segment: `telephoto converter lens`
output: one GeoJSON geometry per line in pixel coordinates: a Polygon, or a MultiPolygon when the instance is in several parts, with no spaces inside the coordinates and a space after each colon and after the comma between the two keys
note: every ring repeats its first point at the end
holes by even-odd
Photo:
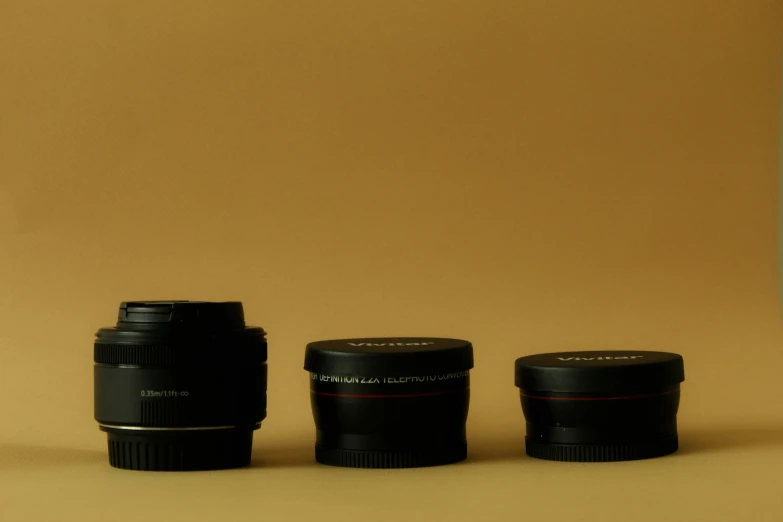
{"type": "Polygon", "coordinates": [[[515,382],[521,393],[521,401],[527,427],[526,451],[529,456],[547,460],[581,462],[622,461],[658,457],[676,452],[678,448],[677,415],[680,399],[680,383],[684,381],[683,357],[674,353],[643,351],[578,351],[534,355],[516,359],[515,382]]]}
{"type": "Polygon", "coordinates": [[[467,456],[466,424],[469,406],[469,371],[473,366],[473,349],[471,343],[461,340],[437,338],[366,338],[314,342],[307,345],[304,369],[310,372],[311,401],[316,428],[315,458],[319,463],[336,466],[359,468],[405,468],[442,465],[464,460],[467,456]]]}
{"type": "Polygon", "coordinates": [[[110,464],[115,468],[157,471],[185,471],[225,469],[243,467],[250,464],[253,434],[266,416],[267,351],[266,334],[262,328],[245,326],[243,306],[240,302],[150,301],[121,303],[117,326],[98,330],[94,346],[94,413],[101,430],[107,433],[110,464]]]}

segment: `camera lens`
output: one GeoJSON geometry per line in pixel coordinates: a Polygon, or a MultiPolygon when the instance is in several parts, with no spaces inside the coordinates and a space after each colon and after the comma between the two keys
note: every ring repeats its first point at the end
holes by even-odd
{"type": "Polygon", "coordinates": [[[527,426],[526,451],[529,456],[546,460],[588,462],[633,460],[657,457],[673,453],[678,450],[677,415],[680,398],[680,383],[684,381],[683,357],[672,353],[643,351],[592,351],[588,352],[568,352],[534,355],[517,359],[515,367],[516,386],[520,388],[522,406],[527,426]]]}
{"type": "Polygon", "coordinates": [[[473,366],[473,351],[471,343],[462,340],[435,338],[364,338],[314,342],[307,345],[304,368],[311,374],[311,400],[316,428],[315,458],[320,463],[336,466],[362,468],[403,468],[442,465],[464,460],[467,456],[466,425],[469,403],[469,371],[473,366]]]}
{"type": "Polygon", "coordinates": [[[98,330],[94,346],[94,413],[101,430],[107,433],[110,465],[124,469],[166,471],[181,471],[223,469],[247,466],[250,461],[253,434],[266,416],[267,347],[264,329],[245,326],[243,306],[238,302],[149,301],[121,303],[117,326],[98,330]]]}

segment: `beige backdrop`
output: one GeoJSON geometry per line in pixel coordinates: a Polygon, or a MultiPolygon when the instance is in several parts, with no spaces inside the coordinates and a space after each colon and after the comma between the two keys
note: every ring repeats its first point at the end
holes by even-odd
{"type": "Polygon", "coordinates": [[[464,2],[440,0],[250,2],[74,0],[0,0],[0,520],[396,520],[743,521],[782,520],[783,409],[780,404],[783,327],[777,296],[775,199],[783,33],[783,3],[776,0],[674,0],[662,2],[509,0],[464,2]],[[256,437],[254,469],[218,473],[148,474],[112,470],[105,459],[105,438],[92,419],[92,334],[113,322],[122,299],[243,300],[249,321],[270,331],[269,417],[256,437]],[[470,419],[471,462],[442,468],[396,471],[343,470],[312,465],[313,432],[303,354],[305,342],[324,338],[373,335],[456,336],[474,341],[476,358],[470,419]],[[523,458],[524,425],[512,374],[515,357],[544,351],[597,348],[674,350],[685,356],[680,455],[643,462],[577,466],[523,458]]]}

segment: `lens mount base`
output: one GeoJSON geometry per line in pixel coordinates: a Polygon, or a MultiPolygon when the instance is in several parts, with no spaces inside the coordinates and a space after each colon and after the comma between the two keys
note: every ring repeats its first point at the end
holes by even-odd
{"type": "Polygon", "coordinates": [[[168,431],[125,430],[121,428],[100,428],[108,434],[108,446],[110,466],[121,469],[148,471],[199,471],[229,469],[245,467],[250,465],[253,434],[253,429],[226,429],[206,430],[194,432],[168,431]]]}
{"type": "Polygon", "coordinates": [[[322,464],[339,467],[384,469],[426,467],[450,464],[462,461],[467,458],[467,442],[462,444],[442,447],[436,450],[430,449],[421,450],[381,451],[353,450],[327,448],[319,445],[315,445],[315,455],[316,461],[322,464]]]}
{"type": "Polygon", "coordinates": [[[533,441],[526,437],[526,452],[528,456],[544,460],[568,462],[608,462],[638,460],[653,458],[668,455],[674,453],[678,450],[678,436],[651,442],[611,444],[568,444],[533,441]]]}

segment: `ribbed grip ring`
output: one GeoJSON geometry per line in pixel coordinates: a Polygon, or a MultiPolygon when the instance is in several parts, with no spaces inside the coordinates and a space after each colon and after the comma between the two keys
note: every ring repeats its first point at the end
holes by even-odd
{"type": "Polygon", "coordinates": [[[227,469],[243,467],[250,465],[252,445],[252,431],[233,432],[227,437],[225,433],[216,433],[214,443],[203,442],[195,443],[183,440],[167,440],[166,436],[156,437],[152,436],[142,437],[134,435],[129,436],[113,433],[108,433],[108,448],[110,465],[116,468],[131,470],[158,471],[191,471],[227,469]]]}
{"type": "Polygon", "coordinates": [[[646,443],[618,444],[592,444],[588,445],[572,444],[561,444],[536,442],[526,439],[526,453],[532,457],[547,460],[569,462],[606,462],[636,460],[659,457],[676,452],[678,448],[678,438],[674,437],[659,441],[646,443]]]}
{"type": "Polygon", "coordinates": [[[449,464],[465,460],[467,456],[467,443],[463,445],[443,448],[437,450],[411,451],[366,451],[346,450],[326,448],[316,445],[315,450],[316,461],[323,464],[342,467],[361,468],[408,468],[432,466],[449,464]]]}
{"type": "Polygon", "coordinates": [[[247,341],[240,343],[232,343],[232,351],[218,349],[214,346],[147,344],[114,344],[94,343],[94,362],[101,364],[115,364],[145,366],[159,366],[174,365],[186,363],[213,362],[221,361],[253,364],[264,362],[264,353],[258,348],[265,348],[265,341],[247,341]]]}
{"type": "Polygon", "coordinates": [[[104,364],[150,365],[167,365],[175,363],[175,351],[173,347],[164,345],[130,344],[125,345],[121,344],[100,344],[96,343],[94,346],[94,362],[104,364]]]}

